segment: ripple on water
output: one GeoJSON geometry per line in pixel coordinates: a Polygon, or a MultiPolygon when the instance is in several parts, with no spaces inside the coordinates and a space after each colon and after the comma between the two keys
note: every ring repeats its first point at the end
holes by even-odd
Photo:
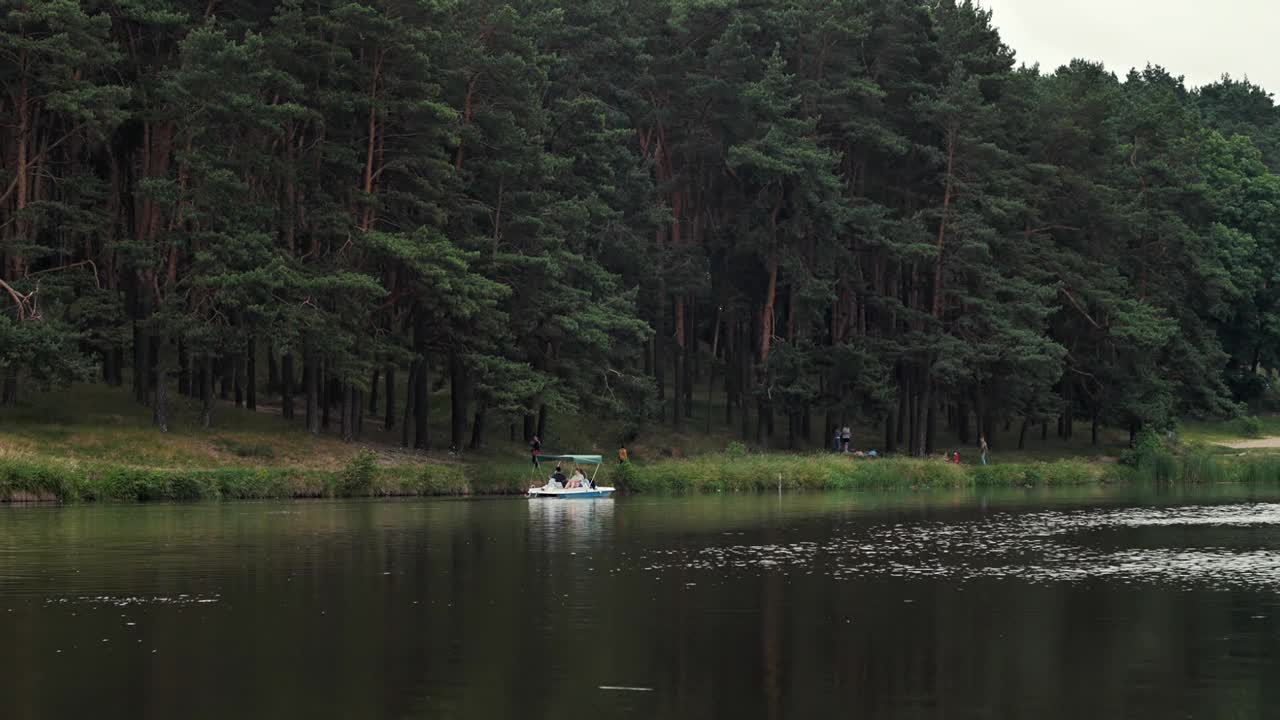
{"type": "Polygon", "coordinates": [[[1041,583],[1103,580],[1170,584],[1191,587],[1240,586],[1280,590],[1280,552],[1265,547],[1204,547],[1104,548],[1089,540],[1093,532],[1131,528],[1186,527],[1193,533],[1206,534],[1212,528],[1253,528],[1280,525],[1280,504],[1240,505],[1057,511],[1022,514],[1000,513],[974,520],[839,526],[829,541],[754,545],[736,544],[651,551],[642,560],[643,569],[657,573],[673,569],[719,571],[736,570],[820,572],[838,578],[886,576],[953,579],[1006,578],[1041,583]]]}
{"type": "Polygon", "coordinates": [[[220,598],[216,595],[177,594],[173,595],[83,595],[46,598],[45,606],[68,605],[87,605],[119,607],[161,605],[180,606],[217,603],[220,598]]]}

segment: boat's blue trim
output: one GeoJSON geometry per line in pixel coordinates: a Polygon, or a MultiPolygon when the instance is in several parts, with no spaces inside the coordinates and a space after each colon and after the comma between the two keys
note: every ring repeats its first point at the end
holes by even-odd
{"type": "Polygon", "coordinates": [[[590,492],[562,493],[549,493],[545,494],[537,493],[529,493],[530,498],[569,499],[594,499],[611,497],[614,491],[592,491],[590,492]]]}

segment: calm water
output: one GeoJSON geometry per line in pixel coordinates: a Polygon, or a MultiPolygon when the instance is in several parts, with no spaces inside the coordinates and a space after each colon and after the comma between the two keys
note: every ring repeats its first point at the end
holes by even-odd
{"type": "Polygon", "coordinates": [[[1280,491],[1228,488],[1143,493],[1129,489],[1019,493],[876,494],[620,499],[612,502],[496,500],[385,502],[312,502],[0,508],[0,716],[7,718],[1003,718],[1247,718],[1280,716],[1280,491]]]}

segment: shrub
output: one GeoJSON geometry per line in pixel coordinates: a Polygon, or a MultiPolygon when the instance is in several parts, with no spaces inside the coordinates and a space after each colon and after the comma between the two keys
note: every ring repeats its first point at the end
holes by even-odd
{"type": "Polygon", "coordinates": [[[344,497],[351,497],[368,495],[372,492],[377,471],[377,455],[370,450],[361,450],[354,455],[338,473],[336,487],[336,493],[344,497]]]}
{"type": "Polygon", "coordinates": [[[1261,421],[1257,417],[1250,415],[1245,415],[1237,418],[1234,422],[1234,426],[1237,432],[1244,437],[1253,438],[1259,438],[1263,436],[1263,429],[1261,421]]]}
{"type": "Polygon", "coordinates": [[[1120,463],[1137,468],[1156,454],[1166,452],[1165,447],[1155,432],[1148,428],[1145,428],[1139,432],[1133,447],[1127,449],[1121,453],[1120,463]]]}

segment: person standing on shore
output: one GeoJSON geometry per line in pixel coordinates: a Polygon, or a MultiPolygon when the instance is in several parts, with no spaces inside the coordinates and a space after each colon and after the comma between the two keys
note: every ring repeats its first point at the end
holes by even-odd
{"type": "Polygon", "coordinates": [[[848,453],[851,440],[851,430],[849,426],[844,426],[841,430],[841,443],[843,452],[848,453]]]}
{"type": "Polygon", "coordinates": [[[620,465],[627,464],[629,460],[627,450],[624,445],[619,447],[617,458],[618,456],[618,464],[620,465]]]}
{"type": "Polygon", "coordinates": [[[532,465],[535,470],[540,468],[539,457],[540,456],[541,444],[539,436],[535,434],[530,443],[531,457],[532,465]]]}
{"type": "Polygon", "coordinates": [[[981,465],[987,465],[987,458],[989,447],[984,435],[981,435],[979,441],[979,447],[981,458],[981,465]]]}

